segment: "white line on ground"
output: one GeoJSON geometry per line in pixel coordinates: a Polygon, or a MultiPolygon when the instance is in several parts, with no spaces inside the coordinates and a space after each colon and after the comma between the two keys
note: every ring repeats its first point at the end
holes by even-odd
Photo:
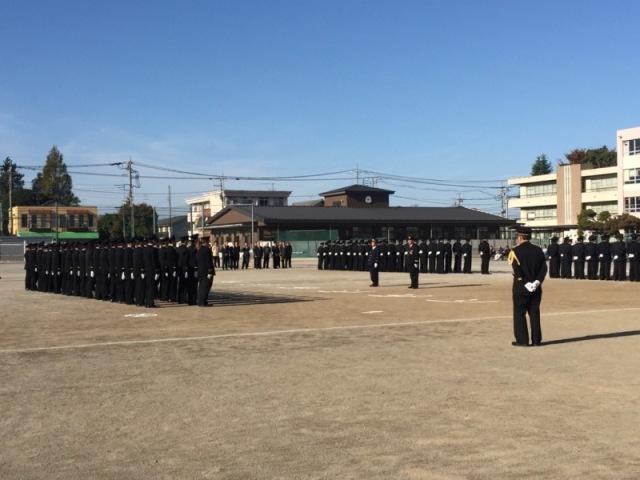
{"type": "Polygon", "coordinates": [[[383,313],[383,311],[375,310],[371,310],[373,311],[369,311],[361,312],[364,314],[374,314],[383,313]]]}
{"type": "MultiPolygon", "coordinates": [[[[497,315],[493,316],[462,318],[453,318],[418,321],[384,323],[376,324],[346,325],[327,327],[306,328],[253,332],[244,332],[202,336],[182,337],[173,337],[156,339],[116,341],[56,346],[10,349],[0,350],[0,354],[23,353],[75,349],[81,349],[108,346],[116,346],[150,344],[207,340],[216,339],[251,337],[271,336],[301,333],[382,328],[449,323],[461,323],[492,320],[511,319],[513,315],[497,315]]],[[[550,316],[577,315],[631,311],[639,311],[640,307],[629,307],[631,308],[554,312],[544,312],[543,317],[550,316]]]]}

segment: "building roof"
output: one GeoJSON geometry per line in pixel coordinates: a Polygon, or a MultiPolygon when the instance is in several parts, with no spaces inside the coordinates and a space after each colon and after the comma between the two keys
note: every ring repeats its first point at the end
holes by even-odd
{"type": "MultiPolygon", "coordinates": [[[[254,220],[267,224],[283,224],[288,223],[313,224],[317,223],[350,224],[365,222],[378,225],[391,224],[448,223],[471,224],[483,224],[512,225],[514,221],[494,215],[460,206],[456,207],[404,207],[358,208],[343,207],[329,208],[311,208],[303,206],[290,206],[286,207],[253,207],[254,220]]],[[[216,224],[220,226],[224,224],[223,218],[228,212],[235,211],[250,219],[251,213],[251,208],[242,206],[231,206],[220,211],[209,220],[208,225],[216,224]]]]}
{"type": "Polygon", "coordinates": [[[158,220],[158,226],[165,226],[169,225],[171,219],[171,224],[174,225],[178,223],[185,222],[187,221],[187,215],[178,215],[180,216],[175,216],[164,218],[158,220]]]}
{"type": "Polygon", "coordinates": [[[374,187],[367,186],[358,184],[354,184],[349,186],[325,192],[319,194],[323,196],[338,195],[348,193],[379,193],[394,194],[395,192],[390,190],[374,187]]]}
{"type": "Polygon", "coordinates": [[[316,199],[312,200],[302,201],[297,202],[293,202],[292,206],[316,207],[320,207],[324,206],[324,200],[322,199],[316,199]]]}
{"type": "Polygon", "coordinates": [[[227,197],[233,196],[256,197],[289,197],[292,192],[290,191],[263,190],[235,190],[225,189],[223,194],[227,197]]]}

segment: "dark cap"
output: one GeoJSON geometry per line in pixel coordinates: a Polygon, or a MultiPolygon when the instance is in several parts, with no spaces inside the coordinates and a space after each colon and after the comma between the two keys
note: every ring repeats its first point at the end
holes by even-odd
{"type": "Polygon", "coordinates": [[[524,225],[517,225],[513,228],[516,234],[526,235],[530,235],[532,234],[532,230],[531,228],[524,225]]]}

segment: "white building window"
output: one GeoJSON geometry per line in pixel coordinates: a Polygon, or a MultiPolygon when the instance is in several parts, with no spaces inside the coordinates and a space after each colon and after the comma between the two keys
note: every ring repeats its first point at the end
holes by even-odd
{"type": "Polygon", "coordinates": [[[590,209],[591,210],[598,214],[604,211],[607,211],[612,214],[617,213],[617,202],[605,202],[607,203],[602,203],[586,204],[582,206],[586,210],[590,209]]]}
{"type": "Polygon", "coordinates": [[[626,142],[625,143],[625,147],[627,155],[640,155],[640,138],[636,139],[632,139],[626,142]]]}
{"type": "Polygon", "coordinates": [[[625,204],[624,211],[627,213],[636,213],[640,212],[640,197],[625,197],[625,204]]]}
{"type": "Polygon", "coordinates": [[[529,221],[538,220],[542,220],[557,219],[557,208],[546,208],[543,209],[526,210],[526,219],[529,221]]]}
{"type": "Polygon", "coordinates": [[[558,192],[555,181],[554,183],[545,183],[521,186],[521,198],[526,198],[543,196],[554,195],[558,192]]]}
{"type": "Polygon", "coordinates": [[[634,168],[630,169],[625,169],[624,172],[624,183],[627,184],[635,184],[640,183],[640,168],[634,168]]]}
{"type": "Polygon", "coordinates": [[[589,178],[585,179],[584,187],[584,191],[587,192],[599,191],[608,190],[612,190],[617,188],[617,180],[616,176],[603,176],[601,177],[597,177],[589,178]]]}

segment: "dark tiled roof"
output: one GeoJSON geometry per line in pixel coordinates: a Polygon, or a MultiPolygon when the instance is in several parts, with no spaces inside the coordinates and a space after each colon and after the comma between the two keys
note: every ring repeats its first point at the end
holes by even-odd
{"type": "MultiPolygon", "coordinates": [[[[172,217],[171,218],[171,224],[181,223],[182,222],[186,222],[187,220],[187,215],[182,215],[178,216],[174,216],[172,217]]],[[[167,218],[159,219],[158,222],[158,226],[162,226],[169,225],[169,220],[170,220],[167,216],[167,218]]]]}
{"type": "Polygon", "coordinates": [[[226,197],[232,196],[255,197],[288,197],[293,192],[289,191],[261,190],[233,190],[225,189],[224,193],[226,197]]]}
{"type": "MultiPolygon", "coordinates": [[[[483,212],[462,207],[392,207],[370,208],[324,207],[312,208],[301,206],[289,206],[287,207],[254,207],[254,218],[268,224],[279,223],[321,223],[350,224],[366,222],[376,224],[458,223],[465,224],[485,224],[512,225],[514,221],[483,212]]],[[[226,208],[211,218],[209,224],[214,223],[232,209],[243,213],[247,216],[251,216],[251,208],[235,206],[226,208]]]]}
{"type": "Polygon", "coordinates": [[[297,202],[293,202],[292,206],[296,206],[315,207],[320,207],[324,206],[324,200],[322,199],[315,199],[313,200],[301,201],[297,202]]]}
{"type": "Polygon", "coordinates": [[[392,194],[396,192],[390,190],[367,186],[358,184],[354,184],[349,186],[325,192],[319,194],[323,196],[343,194],[346,193],[355,193],[353,192],[362,193],[383,193],[392,194]]]}

